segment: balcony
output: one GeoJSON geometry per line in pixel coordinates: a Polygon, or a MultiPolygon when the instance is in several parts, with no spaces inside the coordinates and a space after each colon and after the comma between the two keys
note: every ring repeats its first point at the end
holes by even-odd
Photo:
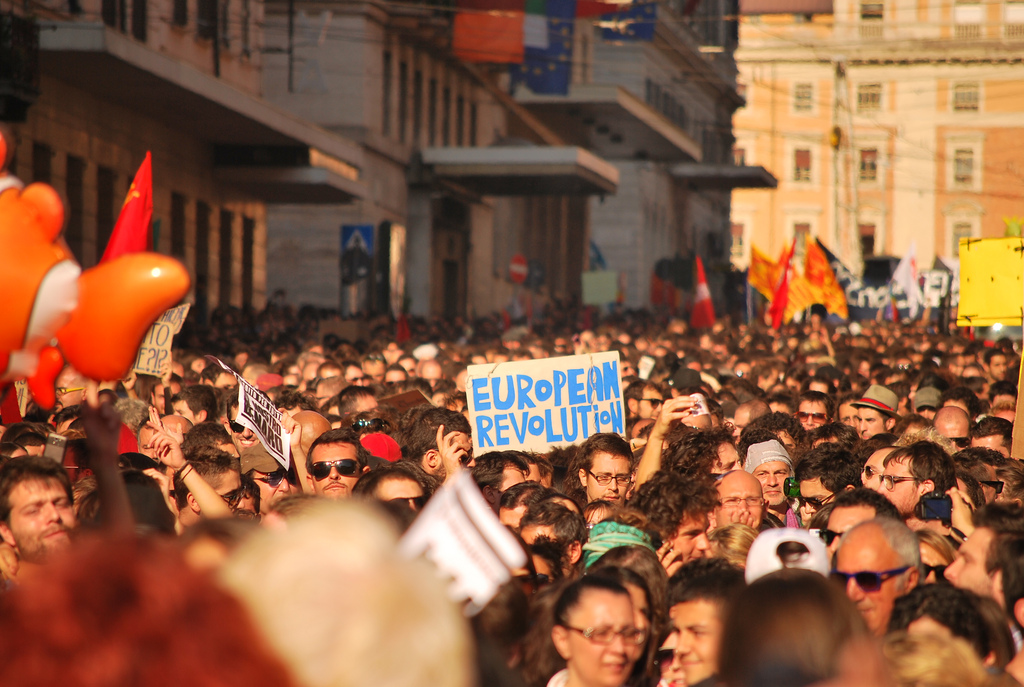
{"type": "Polygon", "coordinates": [[[32,20],[11,14],[0,14],[0,121],[21,122],[25,121],[28,108],[35,100],[39,92],[39,47],[38,28],[32,20]]]}

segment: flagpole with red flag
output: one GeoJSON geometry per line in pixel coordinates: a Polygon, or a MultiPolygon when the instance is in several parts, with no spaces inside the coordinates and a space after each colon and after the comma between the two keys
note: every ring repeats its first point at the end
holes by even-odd
{"type": "Polygon", "coordinates": [[[769,313],[772,317],[772,328],[779,329],[783,322],[788,300],[789,284],[791,276],[792,262],[796,240],[794,239],[791,245],[784,253],[779,262],[781,269],[779,280],[772,297],[769,313]]]}
{"type": "Polygon", "coordinates": [[[126,254],[152,250],[152,240],[151,223],[153,211],[151,155],[148,151],[129,189],[117,221],[100,262],[104,262],[126,254]]]}
{"type": "Polygon", "coordinates": [[[712,301],[706,278],[704,267],[701,258],[696,257],[696,268],[697,282],[695,292],[695,298],[690,318],[690,326],[695,329],[712,327],[715,323],[715,315],[712,301]]]}

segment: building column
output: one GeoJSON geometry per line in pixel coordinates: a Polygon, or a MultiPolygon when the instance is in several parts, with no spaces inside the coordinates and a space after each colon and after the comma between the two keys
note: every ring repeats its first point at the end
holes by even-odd
{"type": "Polygon", "coordinates": [[[432,244],[432,227],[431,190],[424,188],[410,188],[408,196],[407,225],[407,277],[406,292],[408,296],[410,315],[427,317],[431,314],[431,271],[433,257],[432,244]]]}

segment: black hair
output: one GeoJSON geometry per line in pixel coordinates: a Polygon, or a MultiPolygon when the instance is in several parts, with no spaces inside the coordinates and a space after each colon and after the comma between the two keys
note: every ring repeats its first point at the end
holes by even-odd
{"type": "Polygon", "coordinates": [[[722,608],[735,597],[737,593],[745,587],[744,571],[721,558],[703,558],[687,562],[673,574],[668,583],[668,605],[672,606],[683,603],[701,600],[712,602],[722,608]]]}

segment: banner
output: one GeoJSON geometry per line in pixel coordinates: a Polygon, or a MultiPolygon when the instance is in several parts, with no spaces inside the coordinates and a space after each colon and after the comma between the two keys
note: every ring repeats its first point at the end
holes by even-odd
{"type": "Polygon", "coordinates": [[[138,374],[145,374],[162,377],[169,371],[171,362],[171,349],[173,338],[181,329],[190,309],[190,304],[183,304],[164,312],[149,329],[140,347],[133,369],[138,374]]]}
{"type": "Polygon", "coordinates": [[[255,433],[271,456],[287,471],[290,467],[290,434],[282,427],[282,415],[271,400],[232,369],[214,356],[206,356],[207,359],[217,364],[235,377],[239,384],[238,401],[239,405],[238,414],[234,421],[248,428],[255,433]]]}
{"type": "Polygon", "coordinates": [[[455,602],[470,601],[465,610],[467,615],[476,615],[494,596],[500,587],[511,578],[511,570],[526,564],[525,552],[508,530],[501,524],[473,481],[469,471],[463,470],[456,478],[446,483],[429,501],[399,543],[399,552],[408,558],[424,555],[451,579],[448,596],[455,602]]]}
{"type": "Polygon", "coordinates": [[[623,434],[625,429],[618,351],[494,364],[470,365],[466,384],[475,452],[478,456],[491,450],[519,450],[544,452],[553,447],[581,442],[593,434],[604,432],[623,434]]]}

